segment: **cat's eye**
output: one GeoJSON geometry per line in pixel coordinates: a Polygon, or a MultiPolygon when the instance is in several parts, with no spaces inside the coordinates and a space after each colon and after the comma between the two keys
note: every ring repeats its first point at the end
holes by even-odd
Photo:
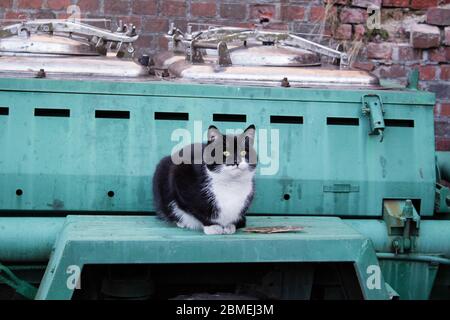
{"type": "Polygon", "coordinates": [[[243,151],[240,152],[240,155],[243,157],[245,157],[247,153],[244,149],[243,151]]]}
{"type": "Polygon", "coordinates": [[[224,151],[223,154],[225,157],[229,157],[231,155],[229,151],[224,151]]]}

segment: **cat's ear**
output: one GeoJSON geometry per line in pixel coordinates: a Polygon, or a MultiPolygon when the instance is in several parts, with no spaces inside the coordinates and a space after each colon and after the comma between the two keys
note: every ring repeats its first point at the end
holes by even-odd
{"type": "Polygon", "coordinates": [[[210,126],[208,129],[208,142],[212,142],[214,141],[221,136],[221,134],[219,130],[214,126],[210,126]]]}
{"type": "Polygon", "coordinates": [[[251,124],[247,129],[245,129],[242,135],[243,138],[245,139],[247,136],[249,139],[251,144],[253,144],[254,143],[256,130],[255,125],[251,124]]]}

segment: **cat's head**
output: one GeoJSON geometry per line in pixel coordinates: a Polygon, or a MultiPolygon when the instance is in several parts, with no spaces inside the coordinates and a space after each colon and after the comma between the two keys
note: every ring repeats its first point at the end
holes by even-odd
{"type": "Polygon", "coordinates": [[[210,126],[208,130],[208,142],[204,152],[204,160],[208,170],[214,172],[227,173],[234,177],[244,173],[252,172],[256,169],[257,161],[257,156],[254,147],[254,143],[256,130],[254,125],[250,125],[241,135],[224,135],[214,126],[210,126]]]}

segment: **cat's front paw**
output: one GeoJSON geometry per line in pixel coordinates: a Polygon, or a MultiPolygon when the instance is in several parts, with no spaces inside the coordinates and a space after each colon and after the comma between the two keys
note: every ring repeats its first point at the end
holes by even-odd
{"type": "Polygon", "coordinates": [[[220,225],[212,225],[208,226],[204,226],[204,228],[203,229],[205,234],[210,235],[215,235],[224,234],[224,228],[220,225]]]}
{"type": "Polygon", "coordinates": [[[231,224],[223,228],[224,232],[224,234],[234,234],[236,231],[236,226],[233,224],[231,224]]]}

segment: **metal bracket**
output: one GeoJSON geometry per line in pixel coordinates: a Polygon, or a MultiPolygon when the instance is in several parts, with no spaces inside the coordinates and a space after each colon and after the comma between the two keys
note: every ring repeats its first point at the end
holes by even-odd
{"type": "Polygon", "coordinates": [[[436,185],[435,207],[435,209],[436,213],[450,213],[450,188],[446,187],[445,186],[438,183],[436,185]]]}
{"type": "Polygon", "coordinates": [[[363,115],[368,116],[370,120],[370,128],[369,135],[380,135],[380,142],[382,142],[384,138],[384,128],[385,130],[384,113],[385,113],[382,100],[380,96],[376,94],[368,94],[362,96],[362,111],[363,115]]]}
{"type": "Polygon", "coordinates": [[[37,293],[38,289],[33,286],[27,282],[18,278],[9,268],[4,265],[0,263],[0,283],[4,283],[12,288],[18,293],[24,297],[30,299],[34,299],[37,293]]]}
{"type": "Polygon", "coordinates": [[[392,238],[392,249],[396,254],[410,252],[414,251],[415,247],[415,238],[419,235],[420,221],[420,217],[413,205],[411,200],[407,199],[408,200],[384,200],[383,205],[383,217],[388,229],[388,236],[392,238]]]}

